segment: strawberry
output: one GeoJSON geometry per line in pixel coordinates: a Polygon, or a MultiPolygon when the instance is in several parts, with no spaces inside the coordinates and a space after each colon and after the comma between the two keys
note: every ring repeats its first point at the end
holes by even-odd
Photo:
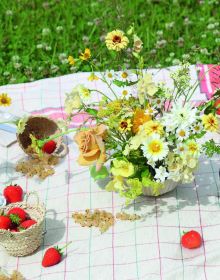
{"type": "Polygon", "coordinates": [[[202,239],[200,234],[197,232],[193,230],[190,231],[185,233],[184,234],[181,239],[182,246],[189,249],[194,249],[200,247],[202,243],[202,239]]]}
{"type": "Polygon", "coordinates": [[[42,261],[42,265],[43,267],[47,267],[52,266],[57,264],[61,261],[62,257],[62,253],[58,247],[53,247],[55,248],[50,248],[46,250],[45,254],[42,261]]]}
{"type": "Polygon", "coordinates": [[[217,111],[216,109],[216,114],[219,115],[220,115],[220,100],[217,100],[214,105],[214,107],[216,107],[217,111]]]}
{"type": "Polygon", "coordinates": [[[10,185],[5,188],[3,192],[3,194],[7,201],[7,203],[13,203],[22,201],[23,193],[23,191],[21,187],[15,184],[16,185],[10,185]]]}
{"type": "Polygon", "coordinates": [[[42,150],[44,153],[51,154],[55,151],[56,147],[56,142],[52,140],[51,140],[47,142],[43,145],[42,150]]]}
{"type": "Polygon", "coordinates": [[[9,210],[7,214],[10,218],[13,223],[19,225],[24,221],[25,221],[27,217],[27,213],[21,208],[19,207],[15,207],[10,210],[9,210]]]}
{"type": "Polygon", "coordinates": [[[5,229],[6,230],[10,229],[11,225],[11,221],[9,217],[5,216],[0,216],[0,229],[5,229]]]}
{"type": "Polygon", "coordinates": [[[53,266],[57,264],[61,261],[63,253],[63,251],[68,245],[72,243],[73,242],[70,242],[63,247],[64,248],[54,247],[47,249],[44,255],[42,262],[42,266],[44,267],[48,267],[53,266]]]}
{"type": "Polygon", "coordinates": [[[34,221],[36,220],[30,219],[25,221],[24,221],[20,224],[19,229],[19,231],[25,230],[29,228],[38,222],[34,221]]]}

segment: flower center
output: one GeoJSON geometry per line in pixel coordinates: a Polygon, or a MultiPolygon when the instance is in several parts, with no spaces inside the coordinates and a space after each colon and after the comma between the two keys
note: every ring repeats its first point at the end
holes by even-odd
{"type": "Polygon", "coordinates": [[[158,125],[153,125],[152,128],[153,131],[157,131],[158,129],[158,125]]]}
{"type": "Polygon", "coordinates": [[[197,149],[196,145],[192,144],[189,146],[189,150],[192,152],[196,152],[197,150],[197,149]]]}
{"type": "Polygon", "coordinates": [[[108,78],[112,78],[113,77],[111,73],[108,73],[108,78]]]}
{"type": "Polygon", "coordinates": [[[115,35],[112,40],[114,43],[121,43],[121,37],[117,35],[115,35]]]}
{"type": "Polygon", "coordinates": [[[125,72],[123,72],[121,76],[123,77],[121,78],[125,78],[124,79],[128,77],[128,74],[125,72]]]}
{"type": "Polygon", "coordinates": [[[179,132],[179,136],[183,137],[187,134],[184,133],[186,132],[182,130],[179,132]]]}
{"type": "Polygon", "coordinates": [[[179,149],[181,152],[184,151],[184,147],[180,147],[179,149]]]}
{"type": "Polygon", "coordinates": [[[1,103],[3,104],[7,104],[7,99],[3,97],[1,99],[1,103]]]}
{"type": "Polygon", "coordinates": [[[125,96],[129,93],[128,92],[127,90],[123,90],[122,94],[125,96]]]}
{"type": "Polygon", "coordinates": [[[209,122],[212,126],[215,122],[214,119],[210,119],[209,122]]]}
{"type": "Polygon", "coordinates": [[[120,124],[120,126],[122,129],[126,129],[128,127],[128,123],[126,121],[122,121],[120,124]]]}
{"type": "Polygon", "coordinates": [[[152,142],[154,143],[151,143],[150,147],[151,149],[154,153],[158,153],[161,149],[160,144],[156,142],[152,142]]]}

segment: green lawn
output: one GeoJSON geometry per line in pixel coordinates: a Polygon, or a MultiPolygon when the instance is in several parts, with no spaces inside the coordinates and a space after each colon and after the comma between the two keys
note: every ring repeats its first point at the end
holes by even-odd
{"type": "MultiPolygon", "coordinates": [[[[178,0],[151,0],[61,0],[0,0],[0,9],[1,24],[0,33],[0,84],[24,82],[71,73],[77,71],[68,65],[67,58],[70,54],[77,58],[80,51],[87,47],[91,49],[94,59],[97,53],[97,49],[100,48],[99,56],[95,63],[102,69],[115,68],[114,62],[111,58],[103,42],[104,34],[117,28],[127,31],[130,24],[134,23],[137,32],[144,42],[144,55],[147,66],[159,67],[176,64],[188,55],[191,63],[201,62],[206,63],[219,63],[220,59],[220,1],[178,0]],[[99,62],[100,56],[104,62],[101,66],[99,62]]],[[[124,62],[127,68],[135,67],[130,61],[129,56],[124,62]]],[[[83,71],[90,70],[84,67],[83,71]]]]}

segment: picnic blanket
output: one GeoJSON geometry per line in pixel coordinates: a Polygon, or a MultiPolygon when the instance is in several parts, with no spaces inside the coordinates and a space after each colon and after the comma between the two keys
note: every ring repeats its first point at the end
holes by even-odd
{"type": "MultiPolygon", "coordinates": [[[[0,145],[0,191],[8,184],[12,182],[21,185],[26,192],[37,191],[47,210],[45,225],[46,233],[43,244],[37,252],[30,256],[18,258],[7,256],[2,248],[0,252],[0,266],[10,272],[15,269],[19,270],[27,279],[58,280],[133,280],[137,279],[146,280],[196,280],[218,280],[220,271],[220,208],[219,195],[220,183],[219,176],[220,160],[218,156],[211,159],[201,158],[200,167],[192,184],[180,185],[175,190],[158,198],[142,197],[125,209],[124,200],[117,194],[107,192],[90,178],[89,169],[77,164],[78,150],[76,145],[73,141],[73,135],[69,135],[65,140],[69,147],[69,153],[56,168],[56,174],[42,181],[36,178],[27,178],[15,172],[14,167],[17,161],[25,155],[16,143],[7,147],[0,145]],[[73,222],[72,212],[98,208],[110,212],[114,215],[122,210],[127,212],[142,215],[142,219],[135,222],[128,222],[119,221],[106,232],[102,234],[95,228],[83,228],[73,222]],[[62,246],[70,241],[74,242],[66,250],[64,259],[60,264],[49,268],[42,268],[41,263],[44,252],[48,247],[56,245],[62,246]],[[181,232],[194,229],[200,232],[204,241],[203,246],[194,250],[183,249],[180,245],[181,232]]],[[[10,94],[13,100],[12,106],[9,110],[11,114],[42,114],[55,118],[64,116],[63,104],[66,92],[70,91],[76,84],[81,83],[91,88],[102,88],[110,95],[108,90],[100,81],[88,82],[89,73],[78,73],[55,78],[47,79],[25,84],[11,85],[0,87],[0,91],[10,94]]],[[[170,83],[168,76],[170,69],[151,70],[157,79],[170,83]]],[[[207,99],[207,95],[198,88],[193,98],[196,103],[207,99]]],[[[191,66],[192,83],[198,79],[196,66],[191,66]]],[[[6,133],[13,134],[2,129],[0,136],[7,140],[6,133]]],[[[73,126],[81,122],[80,118],[74,120],[73,126]]],[[[96,93],[93,100],[97,100],[101,97],[96,93]]],[[[217,142],[220,136],[215,135],[217,142]]]]}

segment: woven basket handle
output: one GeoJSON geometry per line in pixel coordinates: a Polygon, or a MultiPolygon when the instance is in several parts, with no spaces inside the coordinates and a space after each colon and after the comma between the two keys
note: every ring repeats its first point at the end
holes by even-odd
{"type": "Polygon", "coordinates": [[[29,200],[30,197],[33,196],[36,198],[37,204],[38,206],[40,202],[40,200],[37,192],[33,191],[34,192],[30,192],[26,194],[25,199],[25,203],[27,204],[29,200]]]}
{"type": "Polygon", "coordinates": [[[57,151],[56,151],[52,154],[54,155],[61,158],[62,157],[66,156],[68,152],[68,148],[66,144],[62,143],[61,144],[57,151]]]}

